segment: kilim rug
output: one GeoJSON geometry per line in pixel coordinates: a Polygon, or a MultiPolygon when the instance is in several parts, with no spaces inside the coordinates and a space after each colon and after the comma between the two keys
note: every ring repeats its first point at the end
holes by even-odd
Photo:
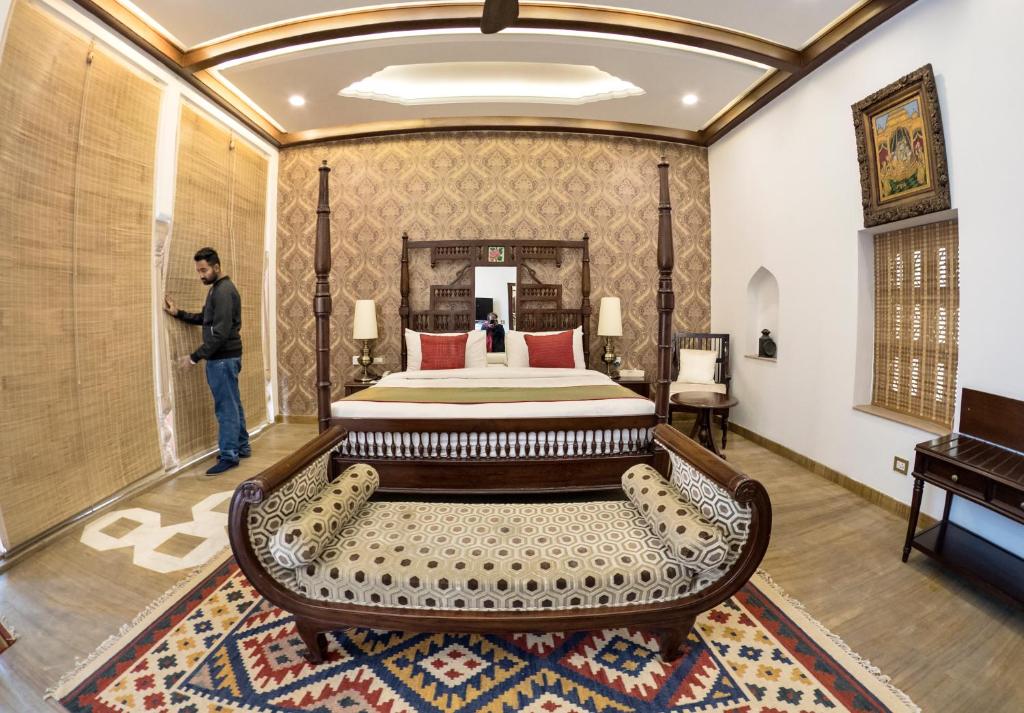
{"type": "Polygon", "coordinates": [[[216,711],[355,713],[515,712],[554,713],[605,711],[665,713],[703,711],[758,713],[919,711],[911,701],[776,588],[767,576],[759,573],[736,597],[700,617],[690,636],[690,653],[669,666],[660,660],[655,639],[629,628],[562,634],[472,635],[410,634],[362,629],[330,635],[329,659],[316,667],[306,662],[290,616],[273,606],[256,593],[231,558],[219,558],[190,582],[166,596],[60,683],[52,693],[68,711],[209,713],[216,711]]]}
{"type": "Polygon", "coordinates": [[[0,616],[0,654],[1,654],[13,645],[17,637],[12,630],[0,616]]]}

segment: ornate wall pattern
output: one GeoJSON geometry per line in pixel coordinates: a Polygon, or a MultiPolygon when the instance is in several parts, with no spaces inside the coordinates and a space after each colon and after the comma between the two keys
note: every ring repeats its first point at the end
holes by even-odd
{"type": "MultiPolygon", "coordinates": [[[[527,132],[441,132],[411,136],[348,141],[289,149],[280,153],[277,274],[278,365],[282,414],[315,414],[314,366],[313,261],[318,176],[317,167],[325,158],[331,168],[332,290],[334,309],[331,326],[332,374],[335,398],[342,396],[342,384],[356,373],[350,357],[358,352],[350,331],[355,299],[376,299],[380,335],[374,353],[386,359],[385,369],[398,369],[400,324],[398,316],[400,237],[404,230],[413,239],[447,240],[498,237],[517,239],[579,239],[585,231],[591,236],[592,328],[596,330],[600,297],[610,294],[622,298],[624,336],[616,342],[626,366],[656,371],[656,298],[657,162],[663,153],[670,163],[675,245],[675,328],[705,331],[710,327],[710,208],[707,152],[702,148],[627,138],[527,132]]],[[[569,298],[578,301],[578,261],[561,269],[569,298]]],[[[591,339],[592,359],[602,351],[601,339],[591,339]]]]}

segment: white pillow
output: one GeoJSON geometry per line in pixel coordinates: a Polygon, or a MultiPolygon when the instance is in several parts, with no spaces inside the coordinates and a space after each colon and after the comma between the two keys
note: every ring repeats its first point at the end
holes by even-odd
{"type": "MultiPolygon", "coordinates": [[[[567,330],[563,330],[543,332],[523,332],[511,330],[506,333],[505,347],[507,356],[506,360],[509,367],[529,367],[529,353],[525,338],[526,334],[541,336],[559,334],[567,330]]],[[[574,369],[586,369],[583,348],[583,338],[582,327],[578,327],[573,330],[573,349],[574,369]]]]}
{"type": "MultiPolygon", "coordinates": [[[[466,343],[465,368],[483,368],[487,367],[486,333],[481,330],[467,332],[469,336],[466,343]]],[[[406,328],[405,336],[407,355],[407,371],[421,371],[422,359],[420,333],[406,328]]],[[[427,333],[433,336],[460,336],[463,332],[457,333],[427,333]]]]}
{"type": "Polygon", "coordinates": [[[677,382],[700,384],[714,384],[716,362],[718,355],[716,351],[710,350],[680,349],[680,368],[677,382]]]}

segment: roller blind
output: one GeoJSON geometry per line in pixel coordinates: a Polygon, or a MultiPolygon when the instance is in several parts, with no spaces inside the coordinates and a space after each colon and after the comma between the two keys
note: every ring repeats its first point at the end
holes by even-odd
{"type": "MultiPolygon", "coordinates": [[[[169,252],[166,289],[179,307],[191,312],[201,311],[208,288],[200,283],[195,271],[194,254],[201,247],[213,247],[220,256],[223,272],[230,276],[239,291],[242,303],[243,366],[239,386],[249,429],[266,421],[266,371],[264,362],[262,325],[264,224],[266,203],[267,159],[216,121],[187,105],[181,109],[174,216],[169,252]]],[[[178,458],[182,460],[212,447],[217,441],[217,424],[203,366],[173,369],[174,418],[178,458]]],[[[190,353],[202,342],[200,328],[168,319],[168,343],[172,360],[190,353]]]]}
{"type": "Polygon", "coordinates": [[[142,476],[160,468],[153,384],[150,273],[154,163],[161,88],[41,8],[19,2],[13,10],[0,67],[0,404],[0,499],[7,547],[16,546],[108,496],[142,476]]]}
{"type": "Polygon", "coordinates": [[[875,235],[875,348],[872,404],[877,406],[951,427],[955,407],[959,314],[958,231],[957,221],[946,221],[875,235]]]}

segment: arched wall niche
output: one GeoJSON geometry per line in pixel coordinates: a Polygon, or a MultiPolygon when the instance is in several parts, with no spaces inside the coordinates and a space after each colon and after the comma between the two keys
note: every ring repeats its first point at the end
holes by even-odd
{"type": "Polygon", "coordinates": [[[762,265],[754,272],[747,285],[747,327],[744,339],[747,355],[758,356],[758,343],[762,329],[769,329],[772,337],[778,345],[780,338],[779,311],[779,292],[778,281],[772,272],[762,265]]]}

